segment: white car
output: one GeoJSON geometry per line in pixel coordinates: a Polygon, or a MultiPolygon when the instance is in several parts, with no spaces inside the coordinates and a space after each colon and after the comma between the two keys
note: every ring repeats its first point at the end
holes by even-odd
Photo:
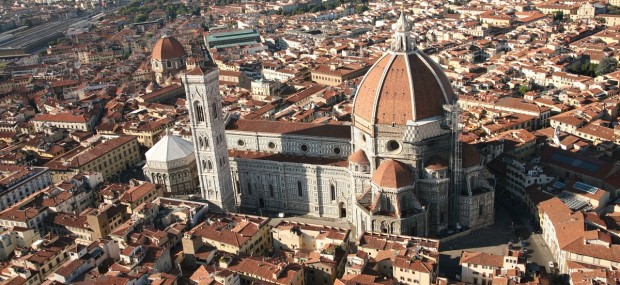
{"type": "Polygon", "coordinates": [[[549,266],[550,268],[554,268],[555,266],[554,262],[553,261],[549,261],[549,266]]]}

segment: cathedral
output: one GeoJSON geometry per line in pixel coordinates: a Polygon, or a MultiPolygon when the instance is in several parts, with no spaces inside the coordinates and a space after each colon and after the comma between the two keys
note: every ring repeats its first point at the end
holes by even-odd
{"type": "Polygon", "coordinates": [[[411,35],[411,25],[402,13],[393,29],[393,38],[390,49],[377,61],[362,79],[354,99],[351,125],[322,125],[275,121],[237,119],[223,113],[218,84],[219,72],[215,66],[196,68],[182,74],[191,124],[194,153],[202,196],[216,207],[231,212],[262,209],[271,212],[341,219],[355,225],[358,234],[366,231],[423,236],[442,236],[460,229],[475,229],[494,223],[494,189],[493,178],[484,167],[481,157],[472,146],[458,142],[458,117],[457,97],[441,67],[416,47],[411,35]]]}

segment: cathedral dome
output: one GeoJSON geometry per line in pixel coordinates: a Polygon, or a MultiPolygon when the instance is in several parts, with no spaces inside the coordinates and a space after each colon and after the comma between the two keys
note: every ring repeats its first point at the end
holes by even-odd
{"type": "Polygon", "coordinates": [[[368,165],[371,163],[370,162],[367,157],[365,152],[364,151],[360,149],[352,154],[348,157],[348,161],[351,163],[362,165],[368,165]]]}
{"type": "Polygon", "coordinates": [[[434,157],[426,164],[425,169],[431,171],[435,171],[444,170],[448,168],[448,166],[447,162],[442,159],[438,157],[434,157]]]}
{"type": "Polygon", "coordinates": [[[393,160],[389,159],[382,162],[380,166],[376,169],[372,176],[371,181],[378,186],[382,188],[391,188],[395,189],[404,187],[412,185],[414,181],[414,177],[409,170],[403,163],[393,160]]]}
{"type": "Polygon", "coordinates": [[[179,41],[173,37],[164,36],[158,40],[154,46],[152,54],[152,59],[160,61],[180,58],[187,55],[183,47],[179,41]]]}
{"type": "Polygon", "coordinates": [[[194,155],[194,148],[192,142],[186,140],[180,137],[169,134],[160,139],[153,147],[148,150],[145,155],[148,162],[163,162],[165,163],[180,159],[183,159],[194,155]]]}
{"type": "Polygon", "coordinates": [[[417,49],[410,36],[411,26],[402,13],[394,28],[394,33],[390,51],[386,52],[373,66],[361,81],[356,94],[353,108],[354,122],[362,121],[368,124],[406,125],[407,121],[418,121],[444,114],[443,105],[454,103],[455,97],[450,82],[440,66],[427,55],[417,49]]]}

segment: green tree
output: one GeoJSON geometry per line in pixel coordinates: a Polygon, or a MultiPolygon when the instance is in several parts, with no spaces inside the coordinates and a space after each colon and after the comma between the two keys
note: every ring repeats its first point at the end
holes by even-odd
{"type": "Polygon", "coordinates": [[[562,21],[564,19],[564,15],[563,11],[557,11],[554,16],[554,21],[562,21]]]}
{"type": "Polygon", "coordinates": [[[596,67],[594,71],[597,76],[603,75],[607,74],[616,70],[618,66],[618,62],[615,58],[611,57],[606,57],[602,59],[596,67]]]}
{"type": "Polygon", "coordinates": [[[24,24],[28,27],[32,27],[33,25],[33,23],[31,19],[26,19],[24,22],[24,24]]]}
{"type": "Polygon", "coordinates": [[[518,89],[518,92],[522,95],[526,94],[528,92],[532,90],[526,85],[520,85],[518,89]]]}
{"type": "Polygon", "coordinates": [[[136,23],[143,22],[147,20],[148,18],[146,14],[138,14],[134,17],[133,22],[136,23]]]}
{"type": "Polygon", "coordinates": [[[617,6],[610,5],[609,7],[608,5],[608,14],[619,15],[620,15],[620,8],[617,6]]]}
{"type": "Polygon", "coordinates": [[[355,7],[355,11],[357,14],[361,14],[366,11],[369,10],[368,6],[364,5],[358,5],[355,7]]]}

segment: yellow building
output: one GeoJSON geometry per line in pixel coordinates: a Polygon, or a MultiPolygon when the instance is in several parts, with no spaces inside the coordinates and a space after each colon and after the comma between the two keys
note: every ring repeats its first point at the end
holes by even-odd
{"type": "Polygon", "coordinates": [[[615,26],[620,25],[620,15],[605,14],[601,14],[596,17],[602,18],[607,26],[615,26]]]}
{"type": "Polygon", "coordinates": [[[75,244],[75,237],[52,235],[48,234],[39,242],[32,245],[32,249],[36,250],[33,254],[23,255],[19,254],[10,260],[13,265],[29,269],[38,272],[42,279],[49,274],[62,265],[69,256],[69,251],[75,244]]]}
{"type": "Polygon", "coordinates": [[[338,276],[343,276],[346,262],[346,254],[349,248],[348,244],[350,233],[350,229],[294,222],[282,221],[271,230],[274,245],[274,249],[289,252],[294,256],[294,261],[304,265],[309,269],[304,273],[307,284],[333,284],[338,276]]]}
{"type": "Polygon", "coordinates": [[[482,23],[488,25],[488,26],[499,27],[506,27],[510,26],[513,22],[513,18],[511,16],[503,15],[489,15],[487,16],[481,16],[480,19],[482,23]]]}
{"type": "Polygon", "coordinates": [[[205,263],[201,255],[207,247],[215,248],[220,251],[236,254],[243,253],[253,255],[264,255],[272,250],[272,244],[269,231],[268,218],[256,216],[233,214],[223,215],[225,214],[208,213],[206,221],[196,226],[191,230],[186,232],[182,240],[183,250],[187,260],[190,264],[205,263]]]}
{"type": "Polygon", "coordinates": [[[143,203],[149,203],[159,197],[163,196],[162,186],[147,182],[142,183],[134,186],[127,190],[120,198],[121,204],[126,205],[128,214],[132,214],[134,209],[143,203]]]}
{"type": "Polygon", "coordinates": [[[127,220],[129,216],[126,213],[126,205],[114,204],[108,205],[102,208],[90,208],[85,210],[79,214],[61,213],[52,213],[48,219],[53,222],[48,225],[48,230],[53,233],[61,235],[71,235],[77,237],[77,240],[86,243],[97,240],[101,238],[106,238],[112,230],[127,220]]]}
{"type": "Polygon", "coordinates": [[[137,137],[133,136],[118,136],[120,137],[105,140],[105,138],[93,143],[88,147],[80,146],[64,154],[45,164],[50,170],[52,174],[52,178],[54,182],[59,182],[81,172],[100,172],[105,180],[107,180],[123,171],[128,169],[140,161],[140,155],[137,137]]]}
{"type": "Polygon", "coordinates": [[[96,123],[97,117],[92,114],[75,114],[68,112],[62,112],[64,113],[50,114],[39,114],[35,116],[32,120],[36,131],[40,132],[44,130],[46,126],[51,126],[59,128],[75,130],[82,131],[91,131],[96,123]]]}
{"type": "Polygon", "coordinates": [[[394,260],[393,265],[393,277],[397,284],[411,284],[428,285],[435,284],[433,281],[438,271],[438,267],[435,259],[423,257],[416,258],[416,257],[397,256],[394,260]]]}
{"type": "MultiPolygon", "coordinates": [[[[392,235],[373,233],[363,233],[358,242],[358,250],[364,252],[377,261],[372,269],[383,275],[394,278],[396,284],[435,284],[438,269],[439,245],[439,240],[424,238],[399,235],[392,235]]],[[[351,272],[348,267],[346,272],[351,272]]]]}
{"type": "Polygon", "coordinates": [[[283,263],[278,259],[266,259],[263,257],[241,257],[225,256],[220,259],[219,266],[236,273],[241,277],[241,284],[267,284],[292,285],[315,284],[304,282],[304,269],[301,264],[293,263],[283,263]]]}
{"type": "Polygon", "coordinates": [[[311,79],[317,83],[332,86],[338,86],[348,80],[361,76],[363,76],[370,67],[370,65],[363,63],[354,63],[343,65],[335,63],[331,63],[333,64],[319,66],[319,67],[311,72],[311,79]]]}
{"type": "Polygon", "coordinates": [[[554,14],[558,12],[562,12],[565,17],[568,15],[576,14],[579,7],[578,5],[571,5],[551,4],[542,4],[535,7],[540,11],[545,14],[554,14]]]}
{"type": "Polygon", "coordinates": [[[173,120],[166,118],[162,118],[162,119],[144,122],[145,121],[129,122],[123,127],[123,133],[127,135],[136,136],[140,145],[151,148],[161,137],[164,130],[172,124],[173,120]]]}

